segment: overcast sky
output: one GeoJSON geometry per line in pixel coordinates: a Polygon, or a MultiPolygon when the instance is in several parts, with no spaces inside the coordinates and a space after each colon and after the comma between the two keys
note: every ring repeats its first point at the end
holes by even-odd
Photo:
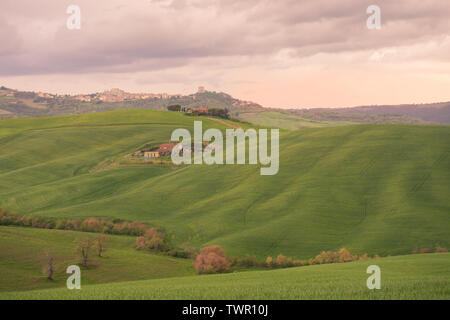
{"type": "Polygon", "coordinates": [[[1,0],[0,13],[0,84],[17,89],[61,93],[90,93],[117,87],[132,92],[194,93],[201,84],[209,90],[223,91],[241,99],[254,101],[269,107],[332,107],[377,104],[390,104],[450,101],[450,0],[444,0],[152,0],[1,0]],[[377,4],[381,9],[381,30],[369,30],[366,25],[368,5],[377,4]],[[81,30],[69,30],[65,24],[69,16],[65,11],[73,3],[81,8],[81,30]]]}

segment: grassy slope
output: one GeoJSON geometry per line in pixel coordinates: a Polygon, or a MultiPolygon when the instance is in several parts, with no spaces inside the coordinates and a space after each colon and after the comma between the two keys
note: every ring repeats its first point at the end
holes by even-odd
{"type": "MultiPolygon", "coordinates": [[[[64,287],[67,277],[65,271],[68,266],[74,264],[79,264],[79,259],[76,253],[74,239],[91,236],[96,234],[67,231],[12,227],[0,226],[0,291],[9,291],[64,287]],[[48,250],[55,258],[56,273],[54,281],[50,281],[44,278],[42,271],[45,254],[48,250]]],[[[135,237],[119,236],[108,236],[107,244],[108,248],[103,257],[92,256],[92,265],[87,269],[82,269],[82,276],[85,284],[94,284],[119,281],[128,281],[178,276],[194,275],[194,270],[190,260],[157,255],[132,249],[131,247],[135,242],[135,237]]]]}
{"type": "Polygon", "coordinates": [[[448,266],[450,262],[450,253],[440,254],[416,255],[391,257],[368,261],[361,261],[342,264],[320,265],[270,271],[258,271],[219,275],[213,275],[108,284],[103,285],[83,286],[80,291],[61,289],[8,293],[0,293],[0,299],[450,299],[450,270],[448,266]],[[366,268],[372,264],[377,264],[381,269],[381,290],[369,290],[366,286],[366,268]]]}
{"type": "Polygon", "coordinates": [[[299,110],[300,114],[293,114],[288,111],[274,111],[254,112],[240,113],[239,118],[248,122],[262,126],[288,129],[295,130],[305,128],[312,128],[334,126],[339,126],[353,124],[426,124],[426,121],[416,118],[410,117],[406,115],[380,114],[336,113],[331,109],[325,109],[320,112],[319,111],[299,110]]]}
{"type": "Polygon", "coordinates": [[[294,115],[284,114],[280,112],[274,111],[265,111],[267,112],[244,113],[240,113],[239,117],[241,119],[260,126],[270,127],[277,128],[282,128],[290,130],[295,130],[305,128],[313,128],[331,126],[338,126],[347,125],[352,123],[348,121],[316,120],[303,118],[299,116],[294,115]]]}
{"type": "MultiPolygon", "coordinates": [[[[397,254],[408,253],[417,247],[449,246],[450,172],[450,128],[446,126],[366,125],[311,129],[281,133],[280,172],[274,176],[261,176],[258,166],[188,166],[176,170],[162,167],[131,167],[88,173],[89,169],[106,159],[130,152],[138,146],[148,142],[167,141],[173,129],[179,127],[192,127],[193,118],[174,113],[143,110],[135,110],[53,118],[1,120],[0,125],[0,190],[0,207],[24,213],[51,216],[108,216],[147,222],[166,227],[174,233],[179,241],[193,245],[220,244],[232,255],[256,254],[259,258],[280,253],[307,259],[322,250],[333,250],[346,247],[359,253],[397,254]]],[[[219,123],[204,120],[204,126],[220,127],[219,123]]]]}

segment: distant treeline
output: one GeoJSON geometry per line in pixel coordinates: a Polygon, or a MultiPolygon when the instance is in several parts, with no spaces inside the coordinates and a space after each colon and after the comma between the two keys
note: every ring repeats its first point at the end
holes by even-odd
{"type": "Polygon", "coordinates": [[[182,107],[181,105],[177,104],[175,105],[170,105],[166,108],[170,111],[177,112],[183,112],[187,114],[198,115],[205,115],[226,119],[230,119],[230,115],[228,109],[226,108],[196,108],[182,107]]]}
{"type": "Polygon", "coordinates": [[[71,230],[76,231],[100,233],[137,236],[144,235],[151,228],[142,223],[123,221],[119,219],[93,218],[63,218],[39,217],[28,215],[20,215],[11,212],[7,212],[0,208],[0,225],[11,225],[49,229],[71,230]]]}

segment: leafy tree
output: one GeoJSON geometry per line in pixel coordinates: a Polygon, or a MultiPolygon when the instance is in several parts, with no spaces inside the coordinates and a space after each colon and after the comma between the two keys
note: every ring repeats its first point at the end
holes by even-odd
{"type": "Polygon", "coordinates": [[[181,111],[181,106],[177,104],[178,105],[170,105],[166,108],[170,111],[179,112],[181,111]]]}
{"type": "Polygon", "coordinates": [[[209,111],[209,114],[215,117],[221,117],[219,118],[229,119],[230,117],[229,112],[227,108],[221,109],[223,108],[211,108],[207,111],[209,111]]]}

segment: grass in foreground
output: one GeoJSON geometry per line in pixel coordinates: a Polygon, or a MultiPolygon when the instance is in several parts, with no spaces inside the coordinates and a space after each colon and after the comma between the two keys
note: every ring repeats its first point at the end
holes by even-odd
{"type": "Polygon", "coordinates": [[[163,279],[95,285],[82,286],[81,290],[58,289],[22,292],[0,293],[0,299],[450,299],[450,253],[445,253],[435,254],[413,255],[392,257],[341,264],[319,265],[269,271],[258,271],[226,274],[163,279]],[[366,268],[372,264],[377,264],[381,269],[381,290],[369,290],[366,286],[366,268]]]}

